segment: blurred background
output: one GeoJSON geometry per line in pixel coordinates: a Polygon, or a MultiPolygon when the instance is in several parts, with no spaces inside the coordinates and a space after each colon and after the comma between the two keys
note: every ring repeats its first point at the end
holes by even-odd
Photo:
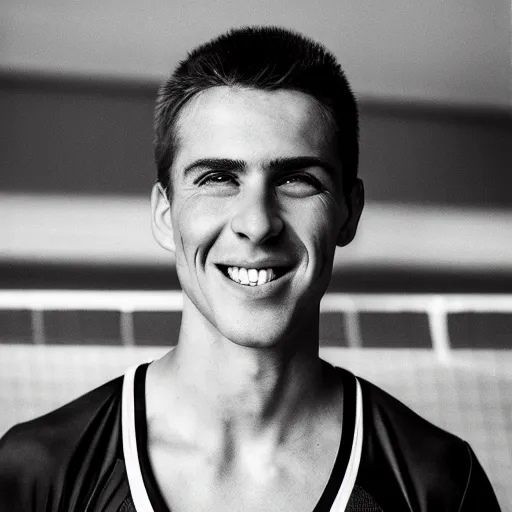
{"type": "MultiPolygon", "coordinates": [[[[404,294],[491,294],[509,304],[512,284],[512,34],[509,0],[387,0],[256,1],[136,0],[77,1],[73,0],[3,0],[0,7],[0,288],[4,290],[0,315],[0,398],[6,410],[0,433],[16,421],[38,414],[118,370],[124,363],[114,354],[108,370],[97,369],[109,358],[101,351],[129,345],[164,346],[177,335],[180,313],[141,312],[133,317],[125,339],[119,313],[92,306],[63,311],[56,304],[40,315],[12,298],[29,290],[179,290],[171,257],[153,242],[149,219],[149,193],[156,176],[152,153],[152,110],[157,87],[189,49],[236,25],[275,24],[295,29],[325,44],[338,57],[359,99],[361,118],[361,176],[365,182],[368,201],[356,241],[338,253],[329,293],[404,294]],[[77,365],[92,353],[88,370],[62,370],[71,360],[77,365]],[[81,375],[80,386],[62,391],[73,375],[81,375]],[[35,373],[51,381],[48,388],[31,379],[35,373]]],[[[451,390],[456,394],[445,410],[453,411],[453,403],[465,404],[454,425],[443,423],[469,437],[497,485],[503,502],[512,499],[504,482],[512,472],[512,411],[510,406],[512,315],[504,306],[493,310],[463,311],[445,316],[450,351],[454,352],[451,369],[440,370],[434,357],[419,376],[411,349],[428,358],[433,345],[432,325],[424,312],[364,312],[358,315],[355,338],[353,319],[333,310],[322,314],[321,335],[325,347],[369,348],[353,365],[392,388],[406,370],[419,389],[431,389],[426,399],[418,392],[411,400],[439,423],[445,418],[442,399],[451,390]],[[480,402],[467,401],[470,381],[480,402]],[[490,414],[496,423],[484,423],[490,414]],[[477,433],[468,432],[468,420],[477,433]]]]}
{"type": "Polygon", "coordinates": [[[152,110],[157,86],[189,49],[229,28],[247,24],[277,24],[296,29],[326,44],[338,56],[361,103],[361,175],[365,182],[368,200],[359,235],[352,246],[339,252],[332,288],[347,291],[505,292],[512,290],[512,83],[510,3],[506,0],[432,0],[346,1],[324,0],[314,5],[305,1],[246,2],[173,0],[84,2],[57,0],[5,0],[1,3],[0,76],[0,279],[4,287],[79,288],[176,288],[176,277],[168,267],[169,255],[157,247],[148,228],[148,195],[156,174],[152,154],[152,110]]]}

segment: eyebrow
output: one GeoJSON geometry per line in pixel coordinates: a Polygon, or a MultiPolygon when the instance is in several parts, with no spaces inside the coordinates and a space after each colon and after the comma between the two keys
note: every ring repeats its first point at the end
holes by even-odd
{"type": "Polygon", "coordinates": [[[325,170],[330,175],[334,177],[336,172],[334,166],[333,166],[324,160],[317,157],[304,156],[302,157],[280,158],[271,160],[267,166],[270,170],[277,172],[287,172],[314,167],[319,167],[325,170]]]}
{"type": "Polygon", "coordinates": [[[207,169],[215,171],[236,171],[241,172],[246,169],[246,163],[242,160],[222,158],[205,158],[194,161],[184,168],[184,176],[185,176],[194,171],[200,169],[207,169]]]}
{"type": "MultiPolygon", "coordinates": [[[[300,157],[280,158],[273,159],[264,167],[274,172],[288,172],[313,167],[320,167],[333,177],[336,173],[335,168],[330,164],[323,160],[317,157],[305,156],[300,157]]],[[[208,169],[214,171],[231,171],[244,172],[247,168],[247,164],[243,160],[223,158],[205,158],[194,161],[184,168],[184,176],[198,169],[208,169]]]]}

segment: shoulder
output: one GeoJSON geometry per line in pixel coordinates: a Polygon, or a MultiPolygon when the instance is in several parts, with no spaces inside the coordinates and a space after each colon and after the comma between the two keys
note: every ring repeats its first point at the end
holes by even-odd
{"type": "Polygon", "coordinates": [[[445,468],[447,459],[468,468],[469,460],[467,444],[460,438],[436,426],[415,412],[399,400],[377,386],[359,377],[363,396],[364,422],[368,441],[392,443],[410,457],[419,459],[418,464],[422,466],[427,465],[441,466],[445,468]]]}
{"type": "MultiPolygon", "coordinates": [[[[360,470],[358,477],[360,484],[380,501],[382,509],[393,506],[395,510],[402,510],[397,505],[397,501],[409,506],[416,503],[415,510],[459,510],[469,489],[479,487],[489,500],[495,500],[493,491],[479,463],[467,442],[427,421],[400,401],[378,387],[362,378],[358,378],[361,385],[363,400],[363,409],[364,439],[360,470]]],[[[499,510],[491,507],[487,510],[499,510]]]]}
{"type": "Polygon", "coordinates": [[[122,378],[120,377],[93,390],[58,409],[36,419],[16,425],[8,431],[0,441],[0,510],[40,510],[32,508],[34,503],[40,504],[46,503],[42,510],[52,510],[50,503],[56,507],[60,496],[69,491],[68,486],[74,479],[85,479],[88,472],[100,473],[108,457],[115,457],[118,444],[119,430],[122,378]],[[100,455],[102,460],[91,460],[100,455]]]}

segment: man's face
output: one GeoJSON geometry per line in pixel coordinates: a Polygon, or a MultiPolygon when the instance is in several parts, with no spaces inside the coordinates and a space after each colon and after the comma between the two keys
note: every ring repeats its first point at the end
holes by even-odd
{"type": "Polygon", "coordinates": [[[341,165],[332,142],[332,129],[315,100],[304,93],[283,90],[270,92],[255,90],[218,87],[203,92],[188,103],[180,115],[178,126],[178,148],[172,169],[172,192],[169,227],[172,232],[177,271],[182,288],[197,310],[198,321],[206,321],[221,335],[240,345],[256,347],[273,346],[282,340],[291,337],[316,321],[319,302],[329,282],[336,242],[349,216],[341,188],[341,165]]]}

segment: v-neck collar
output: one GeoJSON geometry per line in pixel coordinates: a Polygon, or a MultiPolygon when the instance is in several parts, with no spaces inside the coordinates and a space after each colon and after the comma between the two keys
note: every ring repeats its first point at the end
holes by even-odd
{"type": "MultiPolygon", "coordinates": [[[[167,506],[154,475],[149,458],[145,394],[146,376],[149,363],[145,363],[126,372],[123,385],[122,416],[123,449],[130,490],[137,512],[171,512],[167,506]]],[[[328,481],[320,498],[312,512],[340,512],[344,511],[357,476],[362,444],[362,397],[359,383],[353,374],[341,368],[336,369],[341,372],[343,388],[343,410],[342,433],[337,455],[328,481]]]]}

